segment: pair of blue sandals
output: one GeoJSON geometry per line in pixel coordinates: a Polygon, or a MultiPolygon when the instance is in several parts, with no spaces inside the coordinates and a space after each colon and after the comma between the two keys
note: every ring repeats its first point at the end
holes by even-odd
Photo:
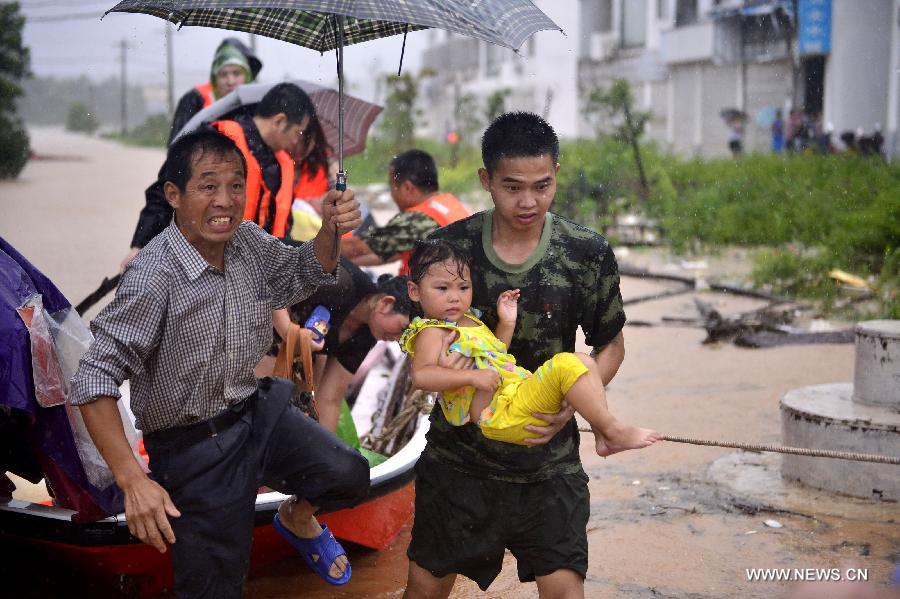
{"type": "MultiPolygon", "coordinates": [[[[327,525],[322,525],[322,532],[316,537],[307,539],[296,536],[283,525],[276,513],[273,523],[275,530],[292,546],[299,552],[309,566],[317,575],[330,584],[337,586],[345,584],[350,580],[352,572],[349,562],[343,575],[339,578],[335,578],[330,575],[331,566],[338,557],[342,555],[346,556],[346,552],[333,535],[327,525]]],[[[330,311],[325,307],[320,305],[314,309],[304,326],[313,332],[313,341],[319,343],[324,340],[330,321],[330,311]]]]}

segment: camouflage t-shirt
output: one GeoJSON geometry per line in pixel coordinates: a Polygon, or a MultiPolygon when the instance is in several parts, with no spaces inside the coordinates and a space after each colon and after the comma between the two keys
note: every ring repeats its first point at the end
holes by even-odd
{"type": "MultiPolygon", "coordinates": [[[[492,209],[437,230],[429,237],[453,240],[470,254],[473,267],[473,306],[483,312],[482,321],[493,330],[497,326],[496,299],[502,291],[515,288],[521,289],[516,327],[508,350],[524,368],[534,371],[554,354],[575,350],[577,328],[582,327],[588,346],[603,347],[617,336],[625,322],[616,260],[608,242],[599,234],[555,214],[547,213],[540,242],[531,257],[522,264],[507,264],[496,255],[491,244],[492,209]]],[[[574,418],[547,444],[531,448],[493,441],[484,437],[475,425],[453,426],[446,421],[441,410],[433,410],[423,458],[441,461],[472,475],[515,482],[532,482],[581,471],[577,426],[574,418]]]]}
{"type": "Polygon", "coordinates": [[[376,228],[360,235],[360,237],[378,257],[386,262],[401,252],[412,250],[416,241],[423,240],[440,225],[437,222],[423,213],[418,211],[400,212],[391,218],[385,226],[376,228]]]}

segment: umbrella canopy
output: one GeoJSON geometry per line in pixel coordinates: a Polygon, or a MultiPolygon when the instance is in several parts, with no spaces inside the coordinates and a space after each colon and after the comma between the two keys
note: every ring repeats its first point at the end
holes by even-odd
{"type": "MultiPolygon", "coordinates": [[[[381,111],[382,107],[349,95],[344,96],[344,156],[351,155],[362,152],[365,148],[367,135],[371,124],[381,111]]],[[[261,84],[253,83],[240,86],[236,89],[203,110],[186,123],[176,138],[197,128],[203,123],[217,120],[239,108],[259,103],[263,97],[276,83],[261,84]]],[[[315,107],[318,120],[323,129],[327,142],[333,148],[339,148],[339,93],[335,90],[302,80],[291,80],[290,82],[304,90],[310,97],[315,107]]]]}
{"type": "Polygon", "coordinates": [[[720,111],[720,116],[727,122],[731,122],[738,121],[743,122],[747,120],[747,113],[740,109],[736,108],[725,108],[720,111]]]}
{"type": "Polygon", "coordinates": [[[366,41],[426,28],[439,28],[517,50],[534,32],[550,29],[562,30],[529,0],[495,0],[474,2],[470,0],[124,0],[108,11],[150,14],[169,21],[179,26],[202,26],[248,32],[310,48],[322,52],[366,41]],[[343,16],[343,44],[337,34],[337,16],[343,16]]]}
{"type": "MultiPolygon", "coordinates": [[[[343,121],[343,46],[424,28],[439,28],[517,50],[533,34],[540,30],[561,29],[529,0],[124,0],[108,11],[150,14],[182,26],[201,26],[242,31],[281,40],[320,51],[336,49],[339,90],[339,125],[337,190],[346,190],[346,173],[343,168],[344,148],[343,121]]],[[[333,250],[339,251],[337,241],[333,250]]]]}

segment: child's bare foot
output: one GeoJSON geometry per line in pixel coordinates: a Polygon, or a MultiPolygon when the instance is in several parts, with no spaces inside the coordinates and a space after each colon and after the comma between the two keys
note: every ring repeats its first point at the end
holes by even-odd
{"type": "Polygon", "coordinates": [[[595,433],[597,455],[604,457],[627,450],[645,448],[662,439],[662,433],[649,429],[622,425],[618,425],[603,435],[595,433]]]}

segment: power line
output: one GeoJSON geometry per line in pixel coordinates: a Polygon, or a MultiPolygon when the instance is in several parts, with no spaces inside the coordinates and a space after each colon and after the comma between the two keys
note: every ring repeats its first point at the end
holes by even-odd
{"type": "Polygon", "coordinates": [[[80,20],[96,19],[99,20],[103,16],[103,12],[84,12],[82,13],[73,13],[66,15],[54,15],[30,17],[26,16],[26,24],[61,22],[80,20]]]}
{"type": "MultiPolygon", "coordinates": [[[[23,2],[19,0],[20,6],[24,9],[57,8],[72,8],[72,2],[69,0],[36,0],[32,2],[23,2]]],[[[97,5],[108,6],[110,2],[87,2],[82,4],[81,8],[85,8],[85,5],[97,5]]]]}

